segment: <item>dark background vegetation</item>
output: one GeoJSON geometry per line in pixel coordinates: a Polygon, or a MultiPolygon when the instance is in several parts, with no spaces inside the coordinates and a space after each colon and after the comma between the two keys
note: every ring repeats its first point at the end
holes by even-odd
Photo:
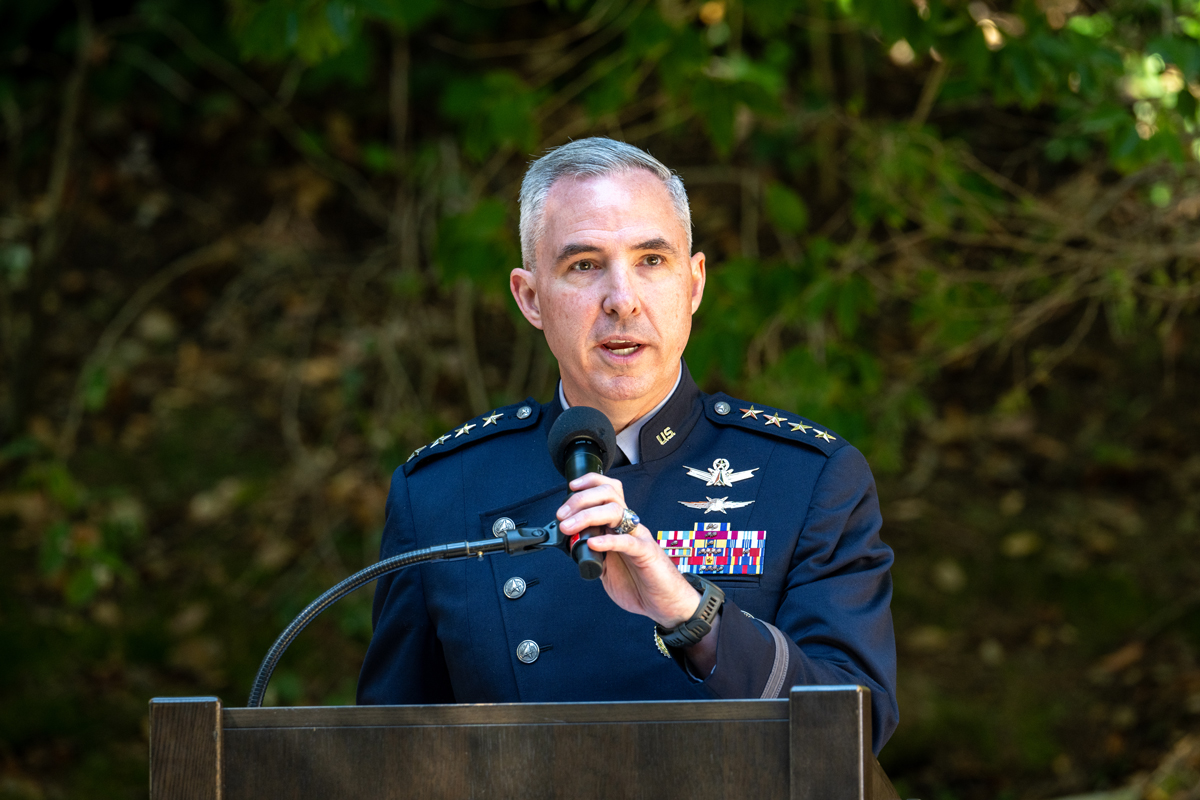
{"type": "MultiPolygon", "coordinates": [[[[113,0],[2,0],[0,14],[0,798],[144,797],[148,698],[213,693],[239,706],[264,650],[292,615],[324,588],[376,558],[388,475],[412,450],[469,416],[525,396],[550,397],[555,363],[506,295],[506,274],[517,262],[515,196],[524,165],[547,147],[595,133],[637,143],[680,170],[692,195],[698,248],[708,253],[709,287],[686,358],[703,385],[820,419],[863,449],[877,472],[894,567],[902,723],[881,759],[906,797],[951,798],[1196,797],[1200,718],[1200,416],[1198,119],[1200,24],[1195,0],[713,0],[113,0]]],[[[349,704],[370,630],[368,591],[328,612],[288,653],[267,695],[271,704],[349,704]]]]}

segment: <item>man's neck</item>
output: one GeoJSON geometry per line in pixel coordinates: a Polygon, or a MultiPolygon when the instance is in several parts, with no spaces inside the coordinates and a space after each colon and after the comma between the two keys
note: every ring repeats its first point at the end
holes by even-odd
{"type": "Polygon", "coordinates": [[[592,405],[607,416],[618,434],[656,410],[668,399],[678,386],[682,377],[682,361],[678,367],[676,379],[662,392],[655,398],[641,398],[635,403],[625,403],[611,404],[581,399],[574,399],[566,393],[565,383],[560,380],[558,391],[560,400],[565,408],[577,405],[592,405]]]}

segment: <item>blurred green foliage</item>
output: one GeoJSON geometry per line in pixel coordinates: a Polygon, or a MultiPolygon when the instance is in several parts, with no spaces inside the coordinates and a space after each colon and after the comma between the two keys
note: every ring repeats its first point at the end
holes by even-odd
{"type": "MultiPolygon", "coordinates": [[[[1200,196],[1200,1],[973,0],[231,0],[227,3],[41,1],[0,4],[0,547],[0,636],[12,645],[0,668],[0,797],[124,797],[144,794],[144,703],[151,695],[219,693],[236,705],[272,636],[321,589],[376,557],[388,474],[409,452],[468,416],[527,395],[550,397],[554,360],[507,296],[507,272],[520,263],[515,200],[524,165],[547,147],[603,134],[641,145],[681,172],[692,199],[696,245],[708,255],[708,288],[685,356],[701,383],[822,420],[865,451],[877,473],[897,560],[895,611],[901,643],[903,725],[884,757],[902,789],[932,797],[1046,796],[1120,784],[1200,714],[1200,626],[1188,545],[1200,525],[1200,422],[1195,411],[1200,196]]],[[[354,672],[370,634],[369,595],[360,593],[304,634],[272,682],[271,703],[353,702],[354,672]]]]}

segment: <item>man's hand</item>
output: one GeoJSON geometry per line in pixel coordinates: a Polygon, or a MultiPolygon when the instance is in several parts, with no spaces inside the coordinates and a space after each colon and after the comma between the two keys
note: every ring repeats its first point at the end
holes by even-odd
{"type": "MultiPolygon", "coordinates": [[[[587,542],[592,551],[609,553],[601,579],[610,598],[623,609],[649,617],[665,628],[672,628],[690,619],[699,606],[701,595],[686,581],[646,527],[640,524],[628,536],[611,533],[591,537],[587,542]]],[[[574,493],[557,512],[561,532],[570,537],[592,527],[611,530],[620,524],[626,506],[621,481],[594,473],[589,473],[571,482],[569,486],[574,493]]],[[[688,649],[688,657],[700,675],[707,676],[715,665],[718,616],[709,634],[698,644],[688,649]]]]}

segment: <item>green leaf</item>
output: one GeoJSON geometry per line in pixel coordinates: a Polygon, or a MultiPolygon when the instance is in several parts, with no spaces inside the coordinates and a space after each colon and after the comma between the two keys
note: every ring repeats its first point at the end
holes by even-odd
{"type": "Polygon", "coordinates": [[[463,77],[452,80],[443,93],[440,105],[442,113],[462,126],[462,139],[464,151],[475,160],[481,161],[488,157],[499,147],[509,146],[525,152],[535,149],[539,133],[533,117],[538,101],[538,93],[529,88],[519,76],[509,71],[495,70],[479,76],[463,77]]]}
{"type": "Polygon", "coordinates": [[[391,146],[381,142],[367,142],[361,150],[361,158],[364,165],[373,172],[381,174],[391,174],[397,171],[398,164],[395,152],[391,146]]]}
{"type": "Polygon", "coordinates": [[[368,15],[393,24],[407,32],[413,32],[434,16],[439,7],[439,0],[357,0],[356,5],[368,15]]]}
{"type": "Polygon", "coordinates": [[[437,245],[438,262],[444,277],[451,283],[461,278],[467,278],[493,296],[502,296],[507,286],[510,271],[521,264],[519,249],[513,234],[514,226],[508,216],[507,207],[497,199],[485,199],[467,213],[446,217],[439,227],[437,245]]]}
{"type": "Polygon", "coordinates": [[[874,295],[869,283],[859,275],[853,275],[837,290],[834,317],[839,333],[847,338],[854,336],[862,319],[874,310],[874,295]]]}
{"type": "Polygon", "coordinates": [[[93,568],[89,565],[83,565],[71,571],[67,580],[64,592],[65,598],[69,604],[78,607],[87,604],[94,596],[98,588],[98,585],[93,568]]]}
{"type": "Polygon", "coordinates": [[[352,42],[362,37],[361,26],[364,14],[359,13],[358,5],[344,0],[230,0],[232,28],[244,57],[278,62],[297,55],[310,64],[318,64],[340,53],[352,42]]]}
{"type": "Polygon", "coordinates": [[[101,365],[92,369],[87,376],[83,387],[84,405],[86,409],[93,411],[103,408],[106,402],[109,385],[107,372],[101,365]]]}
{"type": "Polygon", "coordinates": [[[691,94],[691,100],[701,114],[710,139],[717,152],[723,156],[728,155],[734,143],[734,124],[736,107],[740,99],[737,90],[726,84],[710,80],[699,80],[694,85],[691,94]]]}
{"type": "Polygon", "coordinates": [[[766,187],[764,195],[765,209],[769,218],[780,230],[797,235],[807,229],[809,218],[808,208],[801,196],[779,182],[770,182],[766,187]]]}
{"type": "Polygon", "coordinates": [[[1104,37],[1113,30],[1113,20],[1109,14],[1101,12],[1090,15],[1074,15],[1068,21],[1067,26],[1070,30],[1090,38],[1098,39],[1104,37]]]}
{"type": "Polygon", "coordinates": [[[1040,98],[1040,82],[1037,77],[1037,70],[1034,58],[1025,48],[1013,46],[1008,48],[1004,51],[1007,55],[1005,63],[1013,79],[1013,87],[1024,106],[1031,107],[1037,103],[1040,98]]]}
{"type": "Polygon", "coordinates": [[[44,449],[40,442],[32,436],[23,436],[12,440],[0,447],[0,465],[12,460],[24,458],[40,452],[44,449]]]}
{"type": "Polygon", "coordinates": [[[1155,206],[1159,208],[1164,208],[1170,204],[1172,197],[1172,191],[1170,185],[1162,181],[1154,183],[1150,188],[1149,193],[1150,202],[1155,206]]]}
{"type": "Polygon", "coordinates": [[[42,574],[48,576],[56,573],[65,565],[69,552],[69,545],[70,527],[68,523],[60,521],[53,524],[43,534],[40,548],[39,567],[42,574]]]}

